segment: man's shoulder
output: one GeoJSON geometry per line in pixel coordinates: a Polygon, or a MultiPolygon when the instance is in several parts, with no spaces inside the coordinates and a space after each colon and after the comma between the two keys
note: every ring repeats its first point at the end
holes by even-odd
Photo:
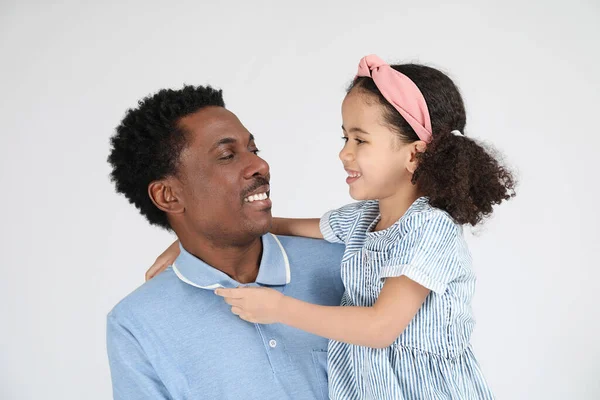
{"type": "Polygon", "coordinates": [[[174,298],[185,288],[181,281],[177,277],[171,267],[150,280],[144,283],[117,303],[109,313],[107,317],[118,319],[130,319],[135,316],[142,317],[155,313],[157,309],[163,309],[173,302],[174,298]]]}
{"type": "Polygon", "coordinates": [[[328,242],[322,239],[317,239],[301,237],[276,235],[277,238],[287,253],[295,253],[306,254],[307,251],[318,257],[325,257],[339,260],[343,253],[344,249],[344,245],[328,242]]]}
{"type": "Polygon", "coordinates": [[[321,239],[316,239],[299,237],[281,236],[277,236],[286,253],[291,265],[294,266],[303,266],[303,270],[312,270],[316,273],[316,269],[321,269],[325,271],[337,271],[339,267],[344,250],[344,245],[331,243],[321,239]]]}

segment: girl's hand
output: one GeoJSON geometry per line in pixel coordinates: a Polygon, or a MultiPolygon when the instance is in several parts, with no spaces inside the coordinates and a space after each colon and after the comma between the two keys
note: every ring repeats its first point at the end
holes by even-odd
{"type": "Polygon", "coordinates": [[[180,252],[179,246],[179,242],[177,239],[173,244],[168,247],[156,260],[152,266],[148,269],[145,275],[145,280],[147,281],[154,277],[174,263],[180,252]]]}
{"type": "Polygon", "coordinates": [[[251,323],[268,324],[279,322],[279,316],[281,311],[284,295],[274,289],[266,288],[242,287],[243,288],[225,289],[219,289],[215,290],[215,294],[223,297],[228,304],[232,306],[231,311],[242,319],[251,323]]]}

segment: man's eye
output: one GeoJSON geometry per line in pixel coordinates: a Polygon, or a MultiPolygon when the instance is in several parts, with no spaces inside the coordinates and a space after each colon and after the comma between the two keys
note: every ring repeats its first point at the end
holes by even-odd
{"type": "Polygon", "coordinates": [[[256,155],[261,151],[258,149],[253,149],[255,150],[250,151],[256,155]]]}
{"type": "Polygon", "coordinates": [[[229,155],[224,156],[218,159],[221,160],[229,160],[233,158],[234,156],[233,154],[229,154],[229,155]]]}

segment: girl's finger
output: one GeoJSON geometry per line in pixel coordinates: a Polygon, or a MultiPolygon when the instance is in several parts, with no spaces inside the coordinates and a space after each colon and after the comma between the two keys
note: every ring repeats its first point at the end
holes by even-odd
{"type": "Polygon", "coordinates": [[[152,278],[160,271],[161,266],[162,265],[155,262],[146,272],[145,277],[146,281],[150,280],[152,278]]]}
{"type": "Polygon", "coordinates": [[[229,298],[234,298],[238,299],[243,297],[243,293],[242,289],[234,288],[227,289],[221,288],[215,290],[215,294],[222,297],[229,298]]]}
{"type": "Polygon", "coordinates": [[[145,275],[146,281],[154,277],[160,273],[161,272],[168,268],[168,266],[172,264],[174,260],[163,260],[159,258],[155,262],[147,271],[145,275]]]}
{"type": "Polygon", "coordinates": [[[224,300],[226,303],[232,306],[242,307],[241,306],[241,299],[229,298],[225,297],[224,300]]]}
{"type": "Polygon", "coordinates": [[[236,306],[232,306],[231,311],[234,314],[239,316],[243,311],[242,309],[236,306]]]}
{"type": "Polygon", "coordinates": [[[240,316],[240,318],[248,322],[252,323],[256,323],[256,320],[249,315],[247,314],[242,313],[240,316]]]}

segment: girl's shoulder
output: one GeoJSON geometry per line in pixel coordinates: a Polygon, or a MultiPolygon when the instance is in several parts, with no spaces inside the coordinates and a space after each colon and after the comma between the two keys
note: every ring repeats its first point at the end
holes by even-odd
{"type": "Polygon", "coordinates": [[[447,232],[461,233],[462,229],[447,212],[430,204],[428,197],[421,197],[414,202],[402,218],[400,218],[396,225],[398,232],[401,236],[407,233],[427,227],[434,228],[438,228],[447,232]]]}
{"type": "Polygon", "coordinates": [[[366,219],[369,220],[373,220],[379,215],[379,205],[377,200],[366,200],[348,204],[337,209],[329,212],[331,217],[340,221],[354,221],[366,219]]]}
{"type": "Polygon", "coordinates": [[[337,209],[326,212],[321,219],[319,225],[324,238],[330,242],[343,243],[347,245],[351,242],[355,245],[363,239],[367,228],[377,216],[379,212],[378,202],[369,200],[349,204],[337,209]]]}

